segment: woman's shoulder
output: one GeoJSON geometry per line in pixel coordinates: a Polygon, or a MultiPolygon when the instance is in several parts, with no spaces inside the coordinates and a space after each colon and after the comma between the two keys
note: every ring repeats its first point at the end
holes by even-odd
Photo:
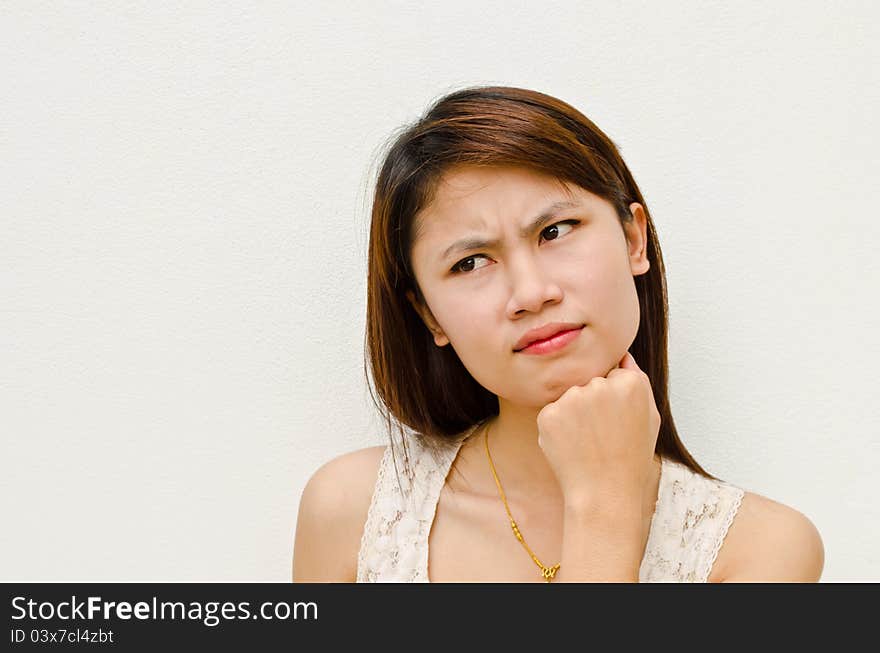
{"type": "Polygon", "coordinates": [[[309,479],[309,483],[320,483],[329,480],[335,480],[340,476],[356,481],[364,481],[370,474],[369,466],[373,467],[372,472],[376,472],[380,461],[388,445],[378,445],[350,451],[339,455],[322,464],[309,479]]]}
{"type": "Polygon", "coordinates": [[[388,446],[382,445],[354,450],[335,457],[322,464],[306,482],[300,500],[297,519],[293,559],[293,578],[295,582],[355,582],[357,570],[357,560],[363,528],[367,517],[381,461],[388,446]]]}
{"type": "Polygon", "coordinates": [[[821,576],[824,565],[824,548],[821,536],[812,521],[804,514],[792,507],[757,493],[744,491],[741,503],[731,524],[718,559],[719,564],[715,574],[721,582],[817,582],[821,576]]]}

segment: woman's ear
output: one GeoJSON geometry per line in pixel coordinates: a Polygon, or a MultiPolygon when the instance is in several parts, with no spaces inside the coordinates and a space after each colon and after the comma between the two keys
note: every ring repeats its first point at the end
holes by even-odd
{"type": "Polygon", "coordinates": [[[440,347],[447,345],[449,341],[434,318],[429,308],[417,301],[412,291],[409,290],[405,292],[407,298],[432,334],[436,345],[440,347]]]}
{"type": "Polygon", "coordinates": [[[641,203],[632,203],[629,207],[633,219],[624,223],[624,229],[626,236],[630,266],[634,277],[645,273],[650,269],[650,262],[647,256],[647,216],[641,203]]]}

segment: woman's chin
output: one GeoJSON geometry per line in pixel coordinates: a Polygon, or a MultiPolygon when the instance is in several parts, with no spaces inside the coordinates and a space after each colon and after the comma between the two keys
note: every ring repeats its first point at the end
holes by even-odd
{"type": "Polygon", "coordinates": [[[573,373],[551,381],[546,384],[542,399],[546,398],[545,404],[553,402],[563,395],[569,388],[576,386],[585,386],[594,378],[598,376],[606,376],[609,370],[604,372],[601,369],[592,374],[585,375],[582,369],[573,373]]]}

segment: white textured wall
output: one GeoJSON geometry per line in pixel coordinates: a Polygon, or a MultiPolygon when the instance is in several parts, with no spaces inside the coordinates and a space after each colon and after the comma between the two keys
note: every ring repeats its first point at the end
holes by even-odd
{"type": "Polygon", "coordinates": [[[560,2],[552,4],[448,1],[440,3],[381,2],[171,3],[4,3],[0,12],[0,352],[1,580],[288,580],[299,491],[318,465],[341,452],[385,442],[370,406],[362,371],[367,203],[380,143],[399,125],[416,117],[433,98],[462,85],[496,83],[536,88],[572,103],[595,121],[620,147],[654,215],[668,266],[671,318],[670,366],[673,409],[682,438],[703,465],[725,479],[798,508],[815,522],[826,543],[825,581],[880,580],[880,507],[875,499],[878,463],[878,234],[878,72],[876,2],[560,2]]]}

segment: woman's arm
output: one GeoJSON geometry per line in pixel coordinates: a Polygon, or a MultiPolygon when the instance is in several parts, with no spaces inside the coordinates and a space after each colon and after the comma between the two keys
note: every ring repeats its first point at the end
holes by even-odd
{"type": "Polygon", "coordinates": [[[378,466],[385,448],[378,446],[347,453],[328,462],[318,469],[308,481],[301,495],[297,520],[292,565],[292,582],[355,582],[360,543],[378,471],[378,466]]]}
{"type": "Polygon", "coordinates": [[[648,535],[642,524],[640,502],[625,500],[618,502],[614,501],[594,502],[566,502],[564,515],[562,551],[560,568],[556,576],[556,582],[597,582],[638,583],[640,562],[648,535]]]}
{"type": "Polygon", "coordinates": [[[758,494],[747,492],[727,535],[723,551],[726,562],[720,582],[819,582],[824,566],[824,547],[821,536],[815,526],[805,515],[790,507],[758,494]]]}
{"type": "Polygon", "coordinates": [[[655,451],[661,419],[654,400],[650,379],[638,366],[628,350],[617,365],[604,376],[593,377],[587,384],[568,388],[558,399],[544,406],[537,416],[538,444],[556,475],[563,494],[565,507],[561,561],[558,576],[559,582],[639,582],[639,566],[649,531],[642,516],[645,499],[654,483],[655,451]]]}

